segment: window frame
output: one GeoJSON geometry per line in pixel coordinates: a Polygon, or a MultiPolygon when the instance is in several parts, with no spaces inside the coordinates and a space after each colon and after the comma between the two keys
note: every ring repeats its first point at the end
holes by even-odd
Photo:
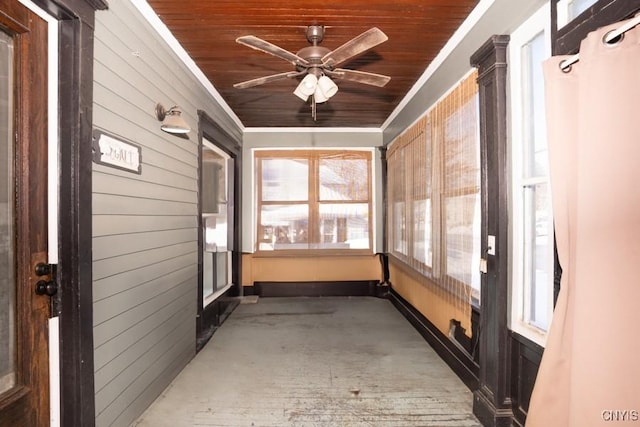
{"type": "Polygon", "coordinates": [[[595,6],[600,0],[592,0],[590,4],[584,9],[578,13],[571,17],[570,16],[570,7],[574,0],[550,0],[553,1],[557,1],[557,10],[556,8],[557,24],[558,28],[563,28],[587,11],[595,6]]]}
{"type": "MultiPolygon", "coordinates": [[[[233,286],[232,272],[233,268],[232,258],[234,245],[233,238],[233,214],[234,198],[232,181],[235,158],[219,147],[204,135],[201,139],[200,160],[200,190],[202,199],[200,211],[200,231],[202,235],[202,245],[199,249],[203,256],[202,263],[203,270],[201,274],[203,283],[202,292],[202,306],[205,308],[215,301],[229,289],[233,286]],[[219,203],[226,211],[215,214],[204,211],[204,196],[206,192],[211,190],[208,183],[204,181],[202,164],[205,163],[205,151],[211,151],[224,160],[224,202],[219,203]],[[223,218],[227,229],[224,250],[207,251],[205,238],[207,229],[206,222],[206,217],[218,217],[223,218]],[[218,276],[213,279],[211,292],[205,294],[205,275],[208,264],[204,257],[206,253],[216,253],[212,258],[213,263],[218,263],[219,254],[224,254],[225,274],[225,285],[216,287],[218,276]]],[[[217,272],[218,264],[212,269],[217,272]]]]}
{"type": "Polygon", "coordinates": [[[280,257],[284,256],[299,257],[328,256],[355,256],[370,255],[374,253],[375,232],[374,217],[374,166],[373,148],[360,149],[353,148],[326,148],[318,149],[308,148],[294,149],[290,148],[282,149],[253,149],[255,189],[254,203],[255,207],[254,236],[254,255],[260,257],[280,257]],[[260,237],[262,230],[262,206],[288,204],[301,204],[308,205],[308,226],[307,231],[310,244],[314,243],[321,244],[320,215],[320,204],[366,204],[368,211],[367,217],[368,225],[368,249],[328,249],[316,248],[268,250],[260,249],[260,237]],[[355,200],[322,200],[320,192],[320,171],[319,164],[322,159],[335,155],[343,156],[346,160],[350,157],[367,160],[367,198],[355,200]],[[308,175],[308,186],[307,200],[262,200],[262,164],[261,159],[286,158],[305,159],[309,161],[308,175]]]}
{"type": "MultiPolygon", "coordinates": [[[[525,244],[524,198],[525,188],[546,183],[550,197],[549,175],[525,177],[525,163],[524,159],[526,146],[524,134],[524,116],[526,110],[525,103],[529,101],[523,97],[523,70],[525,63],[521,53],[523,47],[540,34],[544,32],[545,58],[551,57],[551,25],[550,6],[548,2],[534,13],[512,33],[508,51],[509,76],[510,136],[511,188],[510,192],[511,224],[511,258],[509,325],[513,331],[544,347],[547,337],[553,311],[554,275],[550,275],[547,285],[547,330],[542,329],[527,321],[529,303],[526,297],[529,289],[524,277],[527,251],[525,244]]],[[[550,238],[550,250],[547,259],[552,273],[554,269],[554,257],[553,222],[551,217],[548,226],[548,234],[550,238]]]]}

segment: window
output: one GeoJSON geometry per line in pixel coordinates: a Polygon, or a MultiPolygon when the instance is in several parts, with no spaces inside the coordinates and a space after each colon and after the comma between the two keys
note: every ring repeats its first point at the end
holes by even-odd
{"type": "Polygon", "coordinates": [[[232,280],[233,218],[233,179],[234,159],[203,137],[202,144],[202,162],[201,169],[203,244],[202,252],[203,260],[203,306],[208,305],[232,285],[232,280]]]}
{"type": "Polygon", "coordinates": [[[461,302],[479,304],[480,290],[480,275],[479,271],[481,210],[480,205],[480,178],[479,127],[476,73],[472,72],[392,144],[388,152],[389,246],[392,254],[442,287],[461,302]]]}
{"type": "Polygon", "coordinates": [[[291,151],[256,151],[258,232],[257,249],[262,252],[311,250],[332,251],[365,251],[370,253],[372,248],[371,151],[319,150],[295,150],[291,151]]]}
{"type": "Polygon", "coordinates": [[[510,69],[510,87],[512,111],[512,187],[513,235],[512,318],[511,325],[514,330],[541,344],[545,341],[553,306],[553,293],[554,243],[548,168],[544,99],[544,84],[541,63],[550,56],[549,19],[549,6],[544,6],[517,30],[512,35],[509,55],[510,69]]]}
{"type": "Polygon", "coordinates": [[[558,21],[558,25],[561,27],[572,21],[591,6],[598,2],[596,0],[559,0],[557,7],[558,21]]]}

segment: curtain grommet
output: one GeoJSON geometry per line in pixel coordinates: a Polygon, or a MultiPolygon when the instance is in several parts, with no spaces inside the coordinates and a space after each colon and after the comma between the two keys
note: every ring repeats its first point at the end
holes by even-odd
{"type": "Polygon", "coordinates": [[[603,37],[602,40],[603,44],[609,47],[613,47],[616,46],[621,43],[624,38],[624,33],[618,33],[618,32],[617,28],[616,30],[612,30],[607,32],[603,37]]]}

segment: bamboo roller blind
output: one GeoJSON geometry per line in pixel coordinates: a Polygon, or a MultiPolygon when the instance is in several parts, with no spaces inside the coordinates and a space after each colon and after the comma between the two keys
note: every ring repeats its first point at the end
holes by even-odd
{"type": "Polygon", "coordinates": [[[389,248],[392,255],[417,272],[425,285],[431,286],[454,306],[469,312],[472,299],[479,302],[480,215],[480,171],[477,93],[477,73],[474,71],[461,81],[391,144],[388,153],[389,202],[388,211],[389,248]]]}

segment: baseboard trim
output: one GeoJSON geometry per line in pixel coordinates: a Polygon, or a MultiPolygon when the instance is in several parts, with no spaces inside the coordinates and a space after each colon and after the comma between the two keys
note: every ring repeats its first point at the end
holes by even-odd
{"type": "Polygon", "coordinates": [[[242,295],[245,296],[250,296],[257,295],[255,292],[255,288],[252,284],[251,286],[242,286],[242,295]]]}
{"type": "Polygon", "coordinates": [[[335,281],[327,282],[323,281],[315,282],[255,282],[253,288],[253,294],[262,297],[315,297],[338,296],[379,296],[380,290],[379,282],[368,280],[363,281],[335,281]]]}
{"type": "Polygon", "coordinates": [[[510,405],[501,409],[496,407],[492,402],[490,397],[491,393],[486,387],[482,387],[474,392],[473,413],[476,416],[483,426],[490,427],[513,427],[513,412],[510,405]]]}
{"type": "Polygon", "coordinates": [[[216,331],[224,322],[240,303],[238,297],[231,297],[231,288],[223,294],[204,308],[198,320],[199,325],[196,342],[196,353],[200,351],[208,342],[216,331]]]}
{"type": "Polygon", "coordinates": [[[440,331],[423,315],[419,312],[407,301],[395,291],[391,289],[388,297],[394,305],[416,329],[431,346],[436,352],[449,366],[471,391],[475,391],[479,385],[479,366],[472,360],[471,356],[465,353],[440,331]]]}

